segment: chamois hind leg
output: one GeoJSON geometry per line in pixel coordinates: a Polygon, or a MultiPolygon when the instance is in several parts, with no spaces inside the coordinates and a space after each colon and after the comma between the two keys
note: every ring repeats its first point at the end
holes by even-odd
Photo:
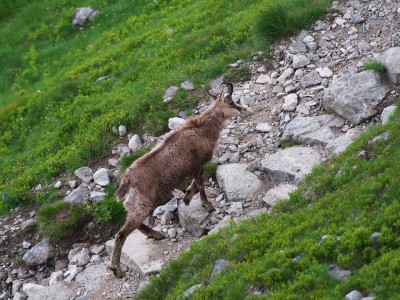
{"type": "Polygon", "coordinates": [[[115,237],[115,241],[114,248],[112,253],[112,257],[110,269],[113,270],[114,274],[118,279],[124,277],[124,273],[120,265],[120,261],[122,248],[127,237],[132,232],[140,226],[144,219],[137,217],[135,213],[128,213],[126,221],[122,228],[118,232],[115,237]]]}
{"type": "Polygon", "coordinates": [[[208,200],[205,192],[205,188],[203,178],[203,169],[201,169],[201,171],[196,175],[195,180],[199,190],[200,190],[200,194],[202,205],[205,209],[206,211],[210,212],[215,211],[215,209],[211,202],[208,200]]]}
{"type": "Polygon", "coordinates": [[[121,251],[126,239],[134,230],[139,228],[145,219],[151,212],[154,208],[151,207],[149,199],[142,195],[134,188],[130,188],[127,198],[124,203],[125,209],[127,211],[127,215],[125,223],[115,236],[115,240],[114,249],[112,255],[110,269],[113,270],[116,277],[121,278],[125,275],[120,265],[121,251]]]}
{"type": "Polygon", "coordinates": [[[144,224],[141,224],[138,229],[139,229],[140,233],[141,232],[148,237],[151,238],[158,240],[160,240],[166,238],[166,236],[159,232],[149,227],[144,224]]]}
{"type": "Polygon", "coordinates": [[[193,179],[191,183],[187,189],[186,188],[186,193],[184,199],[184,203],[187,205],[189,205],[192,198],[195,194],[199,192],[199,189],[197,184],[196,183],[195,179],[193,179]]]}

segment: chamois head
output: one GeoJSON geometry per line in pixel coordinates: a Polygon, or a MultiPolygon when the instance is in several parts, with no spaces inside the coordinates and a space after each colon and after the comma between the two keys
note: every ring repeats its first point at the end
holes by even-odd
{"type": "Polygon", "coordinates": [[[224,81],[223,85],[227,86],[228,92],[229,93],[225,94],[224,93],[224,87],[222,90],[219,96],[218,97],[213,95],[208,92],[208,94],[215,102],[215,103],[212,107],[217,109],[221,109],[223,111],[225,120],[226,119],[240,115],[241,111],[245,109],[240,105],[236,103],[232,100],[233,87],[233,83],[225,83],[224,81]]]}

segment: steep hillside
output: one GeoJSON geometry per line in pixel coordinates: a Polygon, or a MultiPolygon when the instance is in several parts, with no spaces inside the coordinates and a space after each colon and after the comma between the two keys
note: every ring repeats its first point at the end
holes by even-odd
{"type": "Polygon", "coordinates": [[[1,29],[1,67],[0,138],[0,190],[7,195],[3,198],[2,209],[32,200],[31,189],[37,185],[50,183],[52,177],[62,171],[72,171],[88,160],[102,158],[114,138],[112,127],[124,124],[130,131],[156,133],[162,132],[166,127],[167,119],[179,110],[186,111],[200,100],[199,96],[188,98],[186,91],[181,91],[174,102],[165,105],[162,100],[163,93],[168,86],[187,80],[193,81],[196,86],[223,72],[229,62],[249,54],[257,42],[253,27],[254,20],[269,1],[238,1],[134,1],[122,1],[106,3],[92,0],[89,4],[100,11],[83,29],[72,28],[71,24],[75,7],[68,1],[29,2],[21,1],[5,4],[1,29]],[[106,80],[95,81],[107,75],[106,80]]]}

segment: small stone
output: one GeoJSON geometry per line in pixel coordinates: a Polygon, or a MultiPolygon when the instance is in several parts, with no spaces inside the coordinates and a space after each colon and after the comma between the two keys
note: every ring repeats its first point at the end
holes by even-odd
{"type": "Polygon", "coordinates": [[[126,127],[124,125],[120,125],[118,128],[118,132],[121,137],[126,135],[127,131],[126,127]]]}
{"type": "Polygon", "coordinates": [[[173,117],[175,118],[170,118],[168,121],[168,125],[169,129],[173,130],[175,129],[186,122],[187,121],[181,118],[173,117]]]}
{"type": "Polygon", "coordinates": [[[172,218],[173,220],[174,214],[172,212],[168,211],[164,213],[161,219],[161,224],[162,226],[171,224],[172,218]]]}
{"type": "Polygon", "coordinates": [[[187,298],[195,292],[195,290],[204,286],[203,284],[199,284],[195,285],[188,289],[184,291],[182,295],[182,299],[186,299],[187,298]]]}
{"type": "Polygon", "coordinates": [[[107,186],[111,183],[109,175],[109,170],[104,168],[100,168],[93,174],[93,178],[95,183],[100,185],[103,186],[107,186]]]}
{"type": "Polygon", "coordinates": [[[165,92],[164,97],[163,95],[164,103],[170,102],[175,96],[179,88],[175,86],[172,86],[168,88],[165,92]]]}
{"type": "Polygon", "coordinates": [[[285,102],[282,106],[282,110],[285,111],[295,111],[298,103],[298,96],[295,94],[290,94],[284,97],[285,102]]]}
{"type": "Polygon", "coordinates": [[[192,91],[195,90],[195,87],[193,83],[189,81],[185,81],[183,82],[182,82],[180,86],[181,86],[181,88],[188,91],[192,91]]]}
{"type": "Polygon", "coordinates": [[[101,263],[102,261],[101,257],[98,255],[93,255],[90,259],[90,263],[95,264],[101,263]]]}
{"type": "Polygon", "coordinates": [[[364,298],[363,294],[356,290],[351,291],[353,292],[348,293],[345,297],[346,300],[362,300],[364,298]]]}
{"type": "Polygon", "coordinates": [[[264,84],[269,83],[271,79],[270,78],[267,74],[263,74],[259,75],[259,76],[256,81],[256,83],[260,84],[264,84]]]}
{"type": "Polygon", "coordinates": [[[340,281],[341,283],[346,282],[351,274],[351,271],[347,270],[343,270],[336,265],[330,265],[328,269],[328,274],[330,277],[340,281]]]}
{"type": "Polygon", "coordinates": [[[30,248],[31,244],[31,243],[24,241],[22,243],[22,247],[23,249],[27,249],[30,248]]]}
{"type": "Polygon", "coordinates": [[[62,182],[61,181],[57,181],[54,185],[54,188],[59,189],[61,188],[62,184],[62,182]]]}
{"type": "Polygon", "coordinates": [[[93,171],[88,167],[82,167],[76,170],[75,170],[74,174],[79,178],[85,182],[88,183],[93,179],[93,171]]]}
{"type": "Polygon", "coordinates": [[[130,140],[129,140],[128,144],[129,148],[133,151],[135,151],[142,148],[142,143],[140,138],[136,133],[135,136],[134,134],[130,140]]]}
{"type": "Polygon", "coordinates": [[[322,80],[322,79],[317,71],[311,71],[311,72],[304,76],[300,81],[302,87],[305,88],[320,84],[322,80]]]}
{"type": "Polygon", "coordinates": [[[94,203],[96,203],[100,202],[104,200],[106,196],[106,193],[102,192],[94,191],[90,193],[90,195],[89,200],[94,203]]]}
{"type": "Polygon", "coordinates": [[[231,266],[231,263],[228,261],[224,259],[219,259],[215,262],[213,271],[210,277],[212,278],[224,271],[231,266]]]}
{"type": "Polygon", "coordinates": [[[371,234],[370,239],[372,248],[375,248],[373,249],[378,250],[380,247],[379,242],[379,238],[381,235],[381,233],[379,232],[375,232],[371,234]]]}
{"type": "Polygon", "coordinates": [[[37,224],[37,220],[32,218],[26,220],[21,223],[21,230],[25,232],[30,232],[34,230],[36,228],[37,224]]]}
{"type": "Polygon", "coordinates": [[[258,123],[256,127],[256,131],[265,133],[268,132],[272,131],[272,126],[271,126],[267,123],[258,123]]]}
{"type": "Polygon", "coordinates": [[[87,265],[90,261],[89,250],[86,248],[84,248],[82,249],[70,259],[70,265],[76,265],[77,267],[81,267],[87,265]]]}
{"type": "Polygon", "coordinates": [[[304,55],[300,54],[298,55],[294,55],[293,58],[293,68],[296,69],[302,68],[310,64],[310,60],[304,55]]]}
{"type": "Polygon", "coordinates": [[[333,72],[327,67],[323,67],[321,68],[317,68],[316,70],[321,77],[324,78],[328,78],[332,76],[333,74],[333,72]]]}
{"type": "Polygon", "coordinates": [[[37,266],[43,264],[53,256],[53,249],[49,241],[50,240],[45,239],[24,254],[23,259],[28,266],[37,266]]]}

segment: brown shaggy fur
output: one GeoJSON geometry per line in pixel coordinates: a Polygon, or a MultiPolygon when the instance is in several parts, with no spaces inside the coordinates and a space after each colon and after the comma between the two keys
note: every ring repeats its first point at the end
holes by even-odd
{"type": "Polygon", "coordinates": [[[173,190],[177,187],[188,177],[195,178],[187,190],[184,202],[188,205],[193,195],[200,190],[201,201],[206,210],[211,211],[215,209],[207,199],[202,178],[202,168],[212,157],[213,151],[226,119],[239,114],[242,108],[231,100],[233,84],[227,84],[229,92],[227,97],[223,97],[222,91],[220,96],[209,109],[201,115],[190,119],[183,125],[170,133],[163,142],[148,153],[134,162],[125,172],[122,178],[120,186],[115,195],[119,200],[127,195],[124,205],[127,212],[127,221],[116,235],[111,267],[117,277],[122,277],[123,273],[120,267],[120,258],[122,247],[126,238],[134,229],[138,229],[147,236],[158,239],[165,238],[162,234],[142,224],[145,218],[153,212],[156,207],[165,203],[171,199],[173,190]]]}

